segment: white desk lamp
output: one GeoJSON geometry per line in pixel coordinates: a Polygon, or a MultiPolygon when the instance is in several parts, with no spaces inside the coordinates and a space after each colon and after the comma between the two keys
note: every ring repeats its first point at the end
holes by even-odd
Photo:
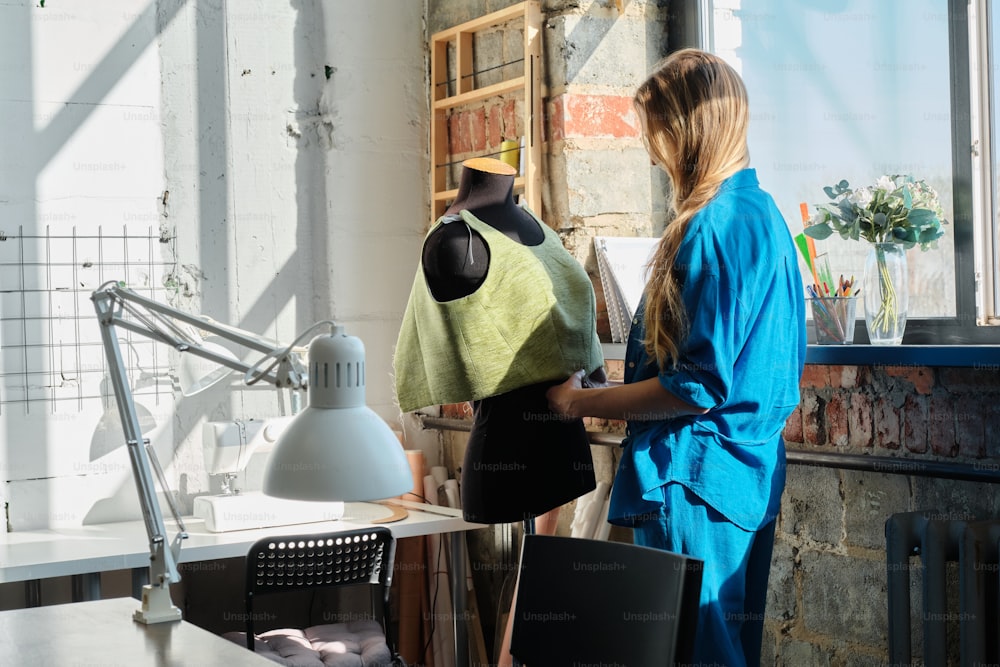
{"type": "Polygon", "coordinates": [[[181,611],[171,602],[169,586],[181,580],[177,567],[182,540],[188,535],[155,454],[142,434],[116,331],[119,327],[244,373],[247,385],[263,379],[277,387],[309,391],[309,405],[290,422],[276,442],[265,473],[264,494],[285,498],[318,501],[365,501],[401,495],[412,490],[412,476],[402,446],[387,424],[365,405],[365,374],[364,347],[359,339],[345,334],[342,327],[329,321],[332,332],[315,337],[309,345],[307,370],[295,345],[279,346],[248,332],[184,312],[142,296],[116,282],[108,282],[92,293],[122,424],[150,546],[150,583],[143,587],[141,608],[134,612],[134,620],[148,624],[181,619],[181,611]],[[191,335],[187,328],[192,326],[265,355],[251,366],[191,335]],[[168,548],[163,514],[156,495],[153,473],[158,476],[179,529],[168,548]]]}

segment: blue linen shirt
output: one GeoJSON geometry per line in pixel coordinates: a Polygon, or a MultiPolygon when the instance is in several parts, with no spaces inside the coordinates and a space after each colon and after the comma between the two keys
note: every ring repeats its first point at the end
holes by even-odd
{"type": "Polygon", "coordinates": [[[806,352],[805,299],[794,245],[784,219],[769,194],[760,189],[755,170],[746,168],[725,180],[715,197],[691,219],[674,263],[689,317],[689,332],[680,350],[679,366],[660,368],[644,349],[643,302],[633,320],[626,348],[625,383],[658,377],[663,387],[687,403],[709,410],[704,414],[657,421],[629,419],[622,457],[611,496],[609,522],[631,526],[644,520],[660,520],[670,509],[663,506],[662,486],[674,482],[682,484],[733,523],[746,530],[756,530],[776,518],[785,481],[785,454],[782,436],[785,421],[799,403],[799,385],[806,352]]]}

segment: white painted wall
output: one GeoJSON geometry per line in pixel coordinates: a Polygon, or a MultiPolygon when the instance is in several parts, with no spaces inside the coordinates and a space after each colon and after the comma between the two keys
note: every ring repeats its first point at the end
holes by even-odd
{"type": "MultiPolygon", "coordinates": [[[[107,226],[160,230],[174,241],[150,252],[177,261],[165,296],[177,305],[288,343],[317,319],[336,319],[367,344],[368,401],[387,421],[397,421],[391,375],[391,356],[427,220],[427,107],[422,3],[380,0],[365,3],[172,0],[91,0],[86,3],[25,0],[0,5],[0,226],[8,236],[17,225],[40,235],[48,224],[62,229],[107,226]]],[[[50,342],[58,366],[98,330],[87,295],[101,280],[99,255],[92,252],[79,320],[46,318],[43,325],[18,316],[18,327],[0,327],[0,469],[13,527],[18,530],[138,516],[124,449],[101,438],[115,429],[104,412],[115,404],[95,398],[51,401],[44,391],[16,404],[24,339],[50,342]]],[[[200,427],[205,419],[260,418],[288,412],[288,399],[269,389],[238,392],[218,386],[192,399],[168,395],[147,407],[161,430],[155,446],[185,498],[210,486],[201,462],[200,427]]],[[[8,287],[25,269],[0,266],[0,316],[7,318],[26,291],[8,287]]],[[[33,248],[39,263],[26,272],[45,274],[52,260],[33,248]]],[[[100,396],[99,374],[74,381],[93,385],[87,395],[100,396]]],[[[129,277],[163,284],[159,275],[129,277]]],[[[98,364],[92,347],[83,363],[98,364]]],[[[30,296],[42,304],[49,294],[30,296]]]]}
{"type": "Polygon", "coordinates": [[[398,420],[391,371],[391,356],[417,265],[422,238],[429,219],[427,83],[422,1],[379,0],[372,2],[324,3],[325,48],[328,62],[336,69],[325,86],[319,105],[321,113],[332,122],[332,147],[326,155],[326,227],[322,250],[328,263],[329,289],[330,301],[318,305],[322,317],[324,307],[366,343],[368,402],[385,419],[398,420]]]}
{"type": "MultiPolygon", "coordinates": [[[[135,505],[129,465],[121,437],[112,445],[102,437],[117,421],[101,377],[99,333],[88,293],[106,279],[126,279],[137,285],[156,281],[155,270],[124,266],[125,261],[159,262],[163,248],[91,239],[100,228],[105,236],[158,235],[157,199],[163,191],[163,137],[155,120],[160,104],[155,12],[139,1],[100,0],[88,3],[7,2],[0,5],[0,223],[7,240],[0,242],[0,375],[0,469],[4,473],[0,496],[10,503],[9,520],[14,529],[70,525],[99,517],[114,519],[121,514],[106,501],[123,494],[135,505]]],[[[157,450],[169,456],[173,440],[172,399],[169,391],[146,403],[142,412],[157,450]]]]}

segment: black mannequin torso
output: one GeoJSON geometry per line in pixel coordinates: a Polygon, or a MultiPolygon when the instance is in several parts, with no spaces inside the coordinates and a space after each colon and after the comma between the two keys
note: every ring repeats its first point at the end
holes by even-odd
{"type": "MultiPolygon", "coordinates": [[[[593,489],[596,485],[587,435],[582,420],[563,420],[548,411],[546,389],[563,379],[528,386],[474,402],[474,419],[461,472],[462,509],[466,520],[482,523],[498,523],[520,521],[541,515],[593,489]]],[[[444,215],[468,211],[478,219],[524,246],[541,245],[546,234],[534,216],[513,201],[514,169],[497,159],[477,158],[465,162],[456,199],[444,215]]],[[[471,295],[483,283],[490,265],[489,249],[483,238],[461,220],[440,225],[426,238],[422,254],[422,267],[428,288],[437,301],[448,301],[471,295]]]]}
{"type": "MultiPolygon", "coordinates": [[[[456,199],[446,211],[445,215],[457,214],[463,210],[468,210],[480,220],[501,232],[513,240],[527,246],[540,245],[544,240],[544,232],[532,215],[515,203],[513,196],[515,170],[502,162],[485,157],[465,161],[456,199]]],[[[481,236],[463,223],[440,224],[425,240],[422,257],[422,264],[428,287],[435,298],[441,301],[453,300],[473,293],[483,281],[489,266],[489,250],[481,236]]]]}

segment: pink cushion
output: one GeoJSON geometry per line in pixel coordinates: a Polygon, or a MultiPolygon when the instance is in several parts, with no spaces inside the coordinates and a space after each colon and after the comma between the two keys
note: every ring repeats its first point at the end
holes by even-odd
{"type": "MultiPolygon", "coordinates": [[[[287,667],[359,667],[392,666],[392,657],[379,623],[371,618],[340,623],[313,626],[303,629],[281,629],[264,632],[255,637],[255,652],[287,667]]],[[[245,646],[247,636],[242,632],[227,632],[224,637],[245,646]]]]}

